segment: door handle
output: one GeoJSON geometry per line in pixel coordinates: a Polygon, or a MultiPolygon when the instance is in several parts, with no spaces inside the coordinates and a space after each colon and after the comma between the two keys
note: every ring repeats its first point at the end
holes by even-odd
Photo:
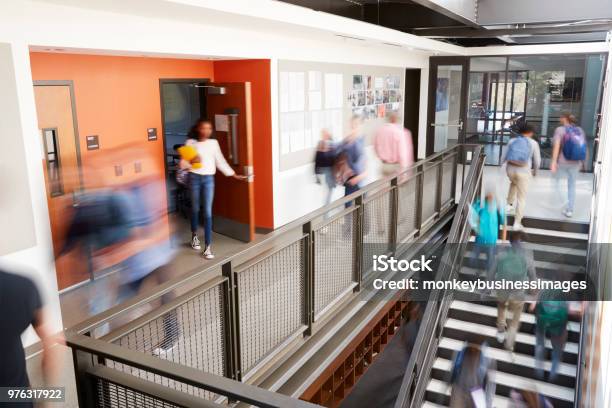
{"type": "Polygon", "coordinates": [[[244,166],[243,170],[244,172],[244,176],[246,176],[246,181],[250,183],[254,181],[254,173],[253,166],[244,166]]]}
{"type": "Polygon", "coordinates": [[[431,123],[430,126],[435,127],[456,127],[460,130],[462,130],[463,126],[463,122],[461,120],[458,124],[454,124],[436,123],[431,123]]]}

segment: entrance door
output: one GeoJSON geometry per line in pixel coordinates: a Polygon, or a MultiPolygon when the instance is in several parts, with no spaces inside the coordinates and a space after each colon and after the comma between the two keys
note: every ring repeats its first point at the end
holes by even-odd
{"type": "Polygon", "coordinates": [[[430,64],[428,123],[427,142],[426,151],[427,155],[441,151],[458,143],[462,143],[464,139],[465,105],[467,86],[468,59],[464,57],[430,57],[430,64]]]}
{"type": "Polygon", "coordinates": [[[58,258],[57,257],[64,243],[69,222],[73,212],[74,195],[82,189],[82,182],[80,174],[80,155],[73,101],[72,83],[67,81],[52,82],[35,83],[34,89],[37,112],[38,124],[44,156],[43,164],[54,252],[56,259],[55,265],[58,284],[59,289],[64,289],[89,279],[90,275],[86,253],[78,249],[58,258]]]}
{"type": "Polygon", "coordinates": [[[226,177],[218,172],[215,181],[216,185],[213,209],[213,227],[216,232],[246,242],[253,240],[255,236],[254,203],[252,135],[251,88],[249,81],[240,83],[214,83],[210,84],[215,91],[207,92],[207,105],[208,117],[215,126],[215,134],[225,158],[237,173],[249,176],[248,181],[241,181],[226,177]]]}

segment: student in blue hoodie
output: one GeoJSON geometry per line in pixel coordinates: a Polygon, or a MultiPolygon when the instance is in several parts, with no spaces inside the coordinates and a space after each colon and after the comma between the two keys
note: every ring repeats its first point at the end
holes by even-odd
{"type": "Polygon", "coordinates": [[[475,266],[482,252],[486,257],[486,262],[485,266],[487,275],[493,264],[496,253],[496,246],[499,234],[500,227],[502,227],[502,240],[506,240],[506,220],[504,208],[496,199],[494,192],[491,190],[487,190],[484,201],[477,199],[471,209],[470,224],[476,235],[474,250],[474,256],[471,260],[471,265],[475,266]]]}

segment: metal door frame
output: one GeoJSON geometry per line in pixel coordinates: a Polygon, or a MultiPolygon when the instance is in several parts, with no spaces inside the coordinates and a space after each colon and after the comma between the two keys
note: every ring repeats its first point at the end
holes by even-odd
{"type": "Polygon", "coordinates": [[[458,144],[465,143],[465,127],[467,110],[466,109],[466,103],[468,90],[469,56],[445,56],[443,57],[430,57],[429,62],[428,96],[427,115],[426,150],[426,158],[434,153],[435,129],[433,125],[435,117],[436,92],[437,86],[437,70],[440,65],[461,65],[462,69],[460,99],[460,123],[462,124],[459,129],[458,140],[458,144]]]}

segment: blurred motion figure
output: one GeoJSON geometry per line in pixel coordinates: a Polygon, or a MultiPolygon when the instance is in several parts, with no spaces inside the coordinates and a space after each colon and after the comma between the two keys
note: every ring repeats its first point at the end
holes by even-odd
{"type": "Polygon", "coordinates": [[[402,127],[398,122],[398,115],[395,113],[391,113],[388,118],[388,123],[384,124],[375,134],[374,143],[375,150],[378,157],[382,163],[382,173],[385,177],[398,174],[409,168],[414,162],[412,138],[410,131],[402,127]]]}

